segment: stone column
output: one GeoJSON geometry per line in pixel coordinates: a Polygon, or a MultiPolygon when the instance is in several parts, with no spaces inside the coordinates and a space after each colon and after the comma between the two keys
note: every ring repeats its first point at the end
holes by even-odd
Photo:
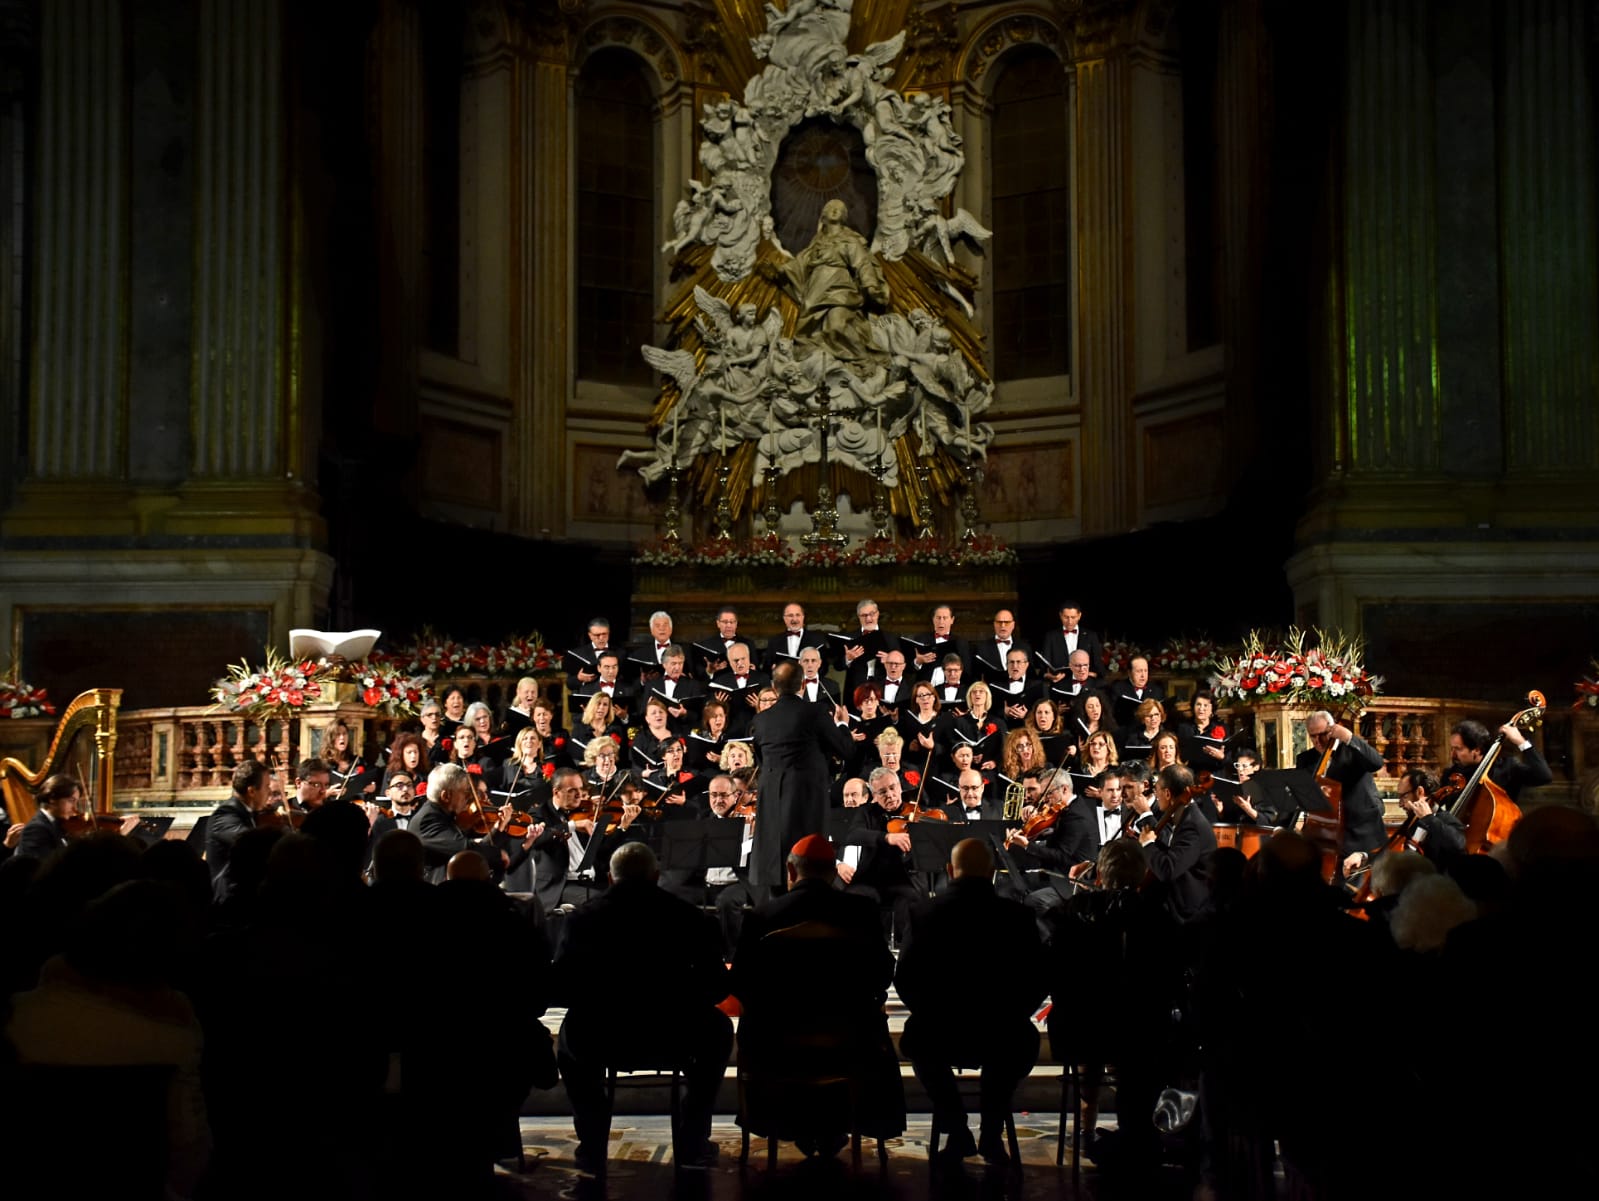
{"type": "Polygon", "coordinates": [[[299,473],[298,430],[284,401],[289,378],[287,355],[289,233],[286,198],[281,0],[201,0],[199,38],[195,370],[191,474],[198,479],[260,478],[299,473]]]}
{"type": "Polygon", "coordinates": [[[515,261],[513,316],[515,334],[510,447],[513,464],[511,508],[512,527],[525,535],[563,534],[566,510],[565,424],[570,382],[572,283],[569,53],[564,25],[553,22],[536,26],[515,64],[512,118],[511,230],[515,261]]]}
{"type": "Polygon", "coordinates": [[[1131,81],[1130,44],[1132,4],[1116,0],[1081,12],[1066,38],[1075,74],[1072,193],[1075,276],[1073,382],[1083,415],[1083,534],[1119,533],[1131,527],[1135,515],[1129,270],[1131,81]]]}
{"type": "MultiPolygon", "coordinates": [[[[24,375],[23,306],[26,265],[24,213],[28,181],[25,167],[29,155],[28,122],[30,65],[34,51],[35,34],[29,6],[22,0],[0,0],[0,431],[18,431],[26,401],[22,389],[24,375]]],[[[0,506],[9,501],[10,469],[0,472],[0,506]]]]}
{"type": "Polygon", "coordinates": [[[421,17],[416,0],[383,0],[374,36],[374,82],[381,125],[378,134],[379,301],[386,348],[378,369],[384,374],[378,390],[384,402],[373,407],[372,420],[380,431],[403,436],[416,434],[417,354],[421,340],[421,287],[424,224],[423,101],[421,17]]]}
{"type": "Polygon", "coordinates": [[[127,294],[126,123],[122,0],[56,0],[41,7],[39,106],[36,191],[37,257],[33,277],[34,347],[28,476],[40,481],[113,480],[123,475],[125,458],[124,379],[127,294]]]}
{"type": "Polygon", "coordinates": [[[1507,468],[1516,475],[1599,466],[1599,420],[1595,414],[1599,380],[1599,256],[1596,252],[1595,121],[1591,72],[1594,55],[1592,6],[1573,0],[1532,0],[1500,8],[1499,43],[1503,57],[1502,118],[1499,122],[1502,269],[1505,388],[1503,426],[1507,468]]]}
{"type": "Polygon", "coordinates": [[[1217,221],[1221,243],[1221,331],[1225,354],[1227,386],[1226,426],[1228,446],[1253,446],[1260,365],[1261,298],[1266,210],[1266,165],[1271,117],[1270,44],[1262,24],[1261,0],[1226,0],[1217,11],[1216,115],[1218,208],[1217,221]]]}

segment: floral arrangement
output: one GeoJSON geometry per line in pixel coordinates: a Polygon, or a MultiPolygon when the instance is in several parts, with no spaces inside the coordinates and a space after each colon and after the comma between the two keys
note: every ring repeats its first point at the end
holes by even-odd
{"type": "Polygon", "coordinates": [[[1151,657],[1152,670],[1165,673],[1202,671],[1211,669],[1222,651],[1213,640],[1203,637],[1193,638],[1173,638],[1168,640],[1161,649],[1151,657]]]}
{"type": "Polygon", "coordinates": [[[437,676],[471,674],[484,668],[487,659],[483,647],[455,642],[452,638],[438,636],[429,627],[425,627],[413,643],[387,658],[395,664],[403,664],[407,671],[437,676]]]}
{"type": "Polygon", "coordinates": [[[361,701],[390,717],[401,718],[415,715],[430,694],[431,677],[424,675],[411,675],[391,665],[369,662],[361,666],[355,681],[361,688],[361,701]]]}
{"type": "Polygon", "coordinates": [[[246,662],[228,666],[228,675],[216,682],[211,689],[216,708],[260,722],[274,718],[284,718],[304,709],[322,696],[322,679],[327,669],[315,661],[289,662],[272,649],[267,648],[265,667],[252,667],[246,662]]]}
{"type": "MultiPolygon", "coordinates": [[[[1594,675],[1575,682],[1574,687],[1578,698],[1572,707],[1579,709],[1586,707],[1590,709],[1599,709],[1599,659],[1591,660],[1591,665],[1594,675]]],[[[4,708],[0,708],[1,715],[4,708]]]]}
{"type": "Polygon", "coordinates": [[[1358,711],[1381,688],[1382,677],[1369,674],[1361,661],[1364,648],[1361,640],[1314,628],[1308,632],[1292,626],[1280,643],[1269,642],[1257,631],[1251,631],[1237,656],[1220,656],[1210,683],[1219,703],[1251,703],[1280,701],[1299,706],[1358,711]]]}
{"type": "Polygon", "coordinates": [[[524,636],[514,637],[501,644],[482,647],[485,670],[492,675],[506,675],[545,670],[559,665],[560,655],[547,648],[539,631],[535,630],[524,636]]]}
{"type": "Polygon", "coordinates": [[[658,537],[640,545],[634,557],[634,565],[662,567],[691,566],[815,567],[912,565],[943,567],[1013,566],[1018,560],[1015,550],[993,535],[979,535],[968,541],[944,542],[933,538],[905,540],[870,538],[848,550],[823,545],[796,553],[779,535],[768,535],[748,540],[715,540],[693,544],[658,537]]]}
{"type": "Polygon", "coordinates": [[[17,719],[55,715],[56,706],[48,700],[47,690],[34,688],[19,678],[14,677],[10,679],[0,679],[0,719],[11,718],[17,719]]]}
{"type": "Polygon", "coordinates": [[[1103,644],[1103,659],[1107,679],[1116,676],[1126,676],[1130,668],[1131,660],[1148,654],[1136,644],[1130,641],[1106,639],[1103,644]]]}

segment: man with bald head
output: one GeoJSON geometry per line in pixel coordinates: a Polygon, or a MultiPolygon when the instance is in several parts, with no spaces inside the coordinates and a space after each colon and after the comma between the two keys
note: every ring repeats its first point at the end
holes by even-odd
{"type": "Polygon", "coordinates": [[[937,897],[912,909],[894,980],[899,994],[910,1010],[900,1045],[931,1099],[938,1128],[949,1136],[942,1153],[957,1159],[980,1153],[989,1164],[1006,1161],[1005,1126],[1016,1087],[1035,1064],[1040,1040],[1031,1019],[1045,995],[1041,945],[1034,918],[1025,905],[998,896],[993,888],[993,856],[985,841],[967,838],[954,845],[948,869],[952,884],[937,897]],[[981,1066],[981,1136],[974,1142],[952,1070],[954,1066],[981,1066]]]}

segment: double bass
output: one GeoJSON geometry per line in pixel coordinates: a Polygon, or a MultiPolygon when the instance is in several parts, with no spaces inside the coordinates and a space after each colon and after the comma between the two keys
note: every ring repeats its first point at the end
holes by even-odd
{"type": "MultiPolygon", "coordinates": [[[[1521,810],[1500,785],[1489,778],[1489,772],[1501,753],[1505,738],[1502,729],[1486,750],[1469,779],[1458,769],[1448,775],[1436,798],[1440,806],[1447,805],[1450,813],[1460,821],[1465,830],[1466,850],[1468,854],[1485,853],[1506,840],[1521,816],[1521,810]]],[[[1542,692],[1532,690],[1527,695],[1528,706],[1513,716],[1507,724],[1526,732],[1537,728],[1548,705],[1542,692]]]]}

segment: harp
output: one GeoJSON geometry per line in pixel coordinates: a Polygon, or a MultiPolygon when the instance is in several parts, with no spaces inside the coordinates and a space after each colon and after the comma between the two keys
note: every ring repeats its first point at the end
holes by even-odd
{"type": "Polygon", "coordinates": [[[0,758],[0,790],[10,822],[27,822],[36,813],[35,790],[51,775],[62,771],[82,777],[87,786],[86,805],[96,813],[111,813],[114,753],[117,738],[116,719],[123,690],[105,688],[86,691],[74,698],[62,713],[42,761],[33,767],[13,758],[0,758]]]}

